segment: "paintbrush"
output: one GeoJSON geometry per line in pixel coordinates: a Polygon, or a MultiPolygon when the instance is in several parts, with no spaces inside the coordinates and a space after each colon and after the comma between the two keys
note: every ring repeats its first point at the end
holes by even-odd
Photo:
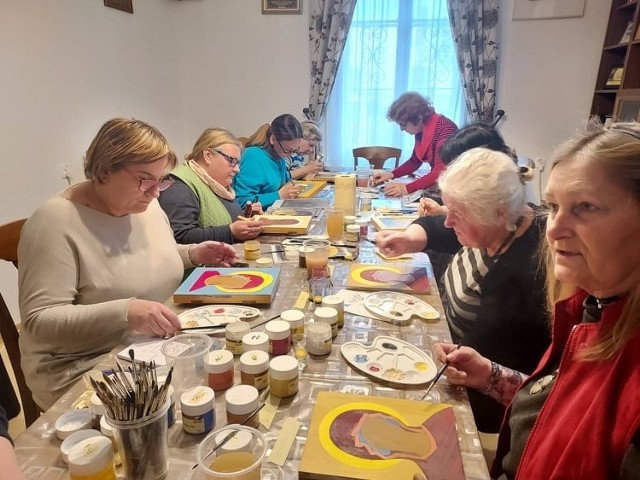
{"type": "MultiPolygon", "coordinates": [[[[427,388],[425,393],[420,399],[420,400],[424,400],[426,398],[430,391],[439,379],[443,374],[445,370],[449,365],[449,361],[447,360],[441,367],[438,371],[436,375],[431,382],[427,388]]],[[[454,351],[459,349],[461,347],[461,343],[458,343],[454,351]]]]}

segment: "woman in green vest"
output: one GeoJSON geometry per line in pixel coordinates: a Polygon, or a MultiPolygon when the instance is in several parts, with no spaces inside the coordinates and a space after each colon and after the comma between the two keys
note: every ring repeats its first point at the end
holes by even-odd
{"type": "MultiPolygon", "coordinates": [[[[173,185],[161,193],[159,200],[161,206],[168,216],[177,242],[185,244],[196,243],[206,240],[214,240],[229,243],[255,238],[264,230],[261,222],[248,221],[237,218],[243,216],[243,210],[235,201],[236,195],[231,186],[234,177],[239,170],[239,164],[242,151],[242,143],[230,132],[221,128],[208,128],[200,136],[196,142],[191,153],[186,155],[184,163],[170,173],[176,180],[173,185]]],[[[262,213],[261,205],[257,202],[252,205],[253,212],[262,213]]]]}

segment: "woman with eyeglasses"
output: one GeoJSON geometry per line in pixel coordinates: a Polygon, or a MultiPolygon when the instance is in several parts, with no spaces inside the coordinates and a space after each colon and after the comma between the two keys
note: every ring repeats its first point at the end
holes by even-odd
{"type": "MultiPolygon", "coordinates": [[[[235,241],[243,241],[257,237],[264,230],[261,222],[250,222],[237,218],[244,216],[243,208],[235,202],[236,194],[231,186],[233,179],[239,170],[242,143],[227,130],[220,128],[208,128],[198,138],[191,152],[185,156],[185,162],[170,173],[176,181],[159,195],[159,203],[168,216],[176,241],[183,244],[196,243],[206,240],[216,240],[231,244],[235,241]]],[[[250,207],[252,212],[262,213],[260,202],[254,202],[250,207]]]]}
{"type": "Polygon", "coordinates": [[[321,156],[317,155],[319,143],[322,141],[322,133],[316,123],[310,120],[305,120],[300,123],[303,130],[303,136],[299,151],[292,156],[286,159],[288,168],[293,179],[298,179],[323,170],[324,165],[320,160],[321,156]],[[304,156],[309,156],[306,160],[304,156]]]}
{"type": "Polygon", "coordinates": [[[265,209],[269,207],[278,199],[289,199],[297,197],[299,189],[292,181],[291,174],[287,167],[286,158],[298,153],[303,135],[302,127],[296,118],[290,114],[284,114],[277,117],[269,124],[262,125],[247,141],[242,157],[239,173],[234,178],[233,186],[236,192],[236,201],[241,205],[245,205],[247,201],[253,201],[257,199],[265,209]]]}
{"type": "Polygon", "coordinates": [[[155,128],[139,120],[113,119],[102,126],[86,152],[85,173],[89,180],[72,186],[51,198],[35,211],[23,227],[18,248],[19,270],[19,301],[23,328],[19,337],[23,371],[34,399],[41,408],[47,409],[85,372],[91,369],[132,331],[163,338],[175,334],[181,326],[177,315],[164,304],[181,282],[185,269],[202,264],[228,266],[236,262],[237,254],[231,245],[210,241],[185,245],[176,244],[167,217],[155,199],[175,181],[167,174],[176,164],[176,157],[162,134],[155,128]]]}
{"type": "Polygon", "coordinates": [[[390,172],[381,172],[374,175],[374,183],[380,184],[386,181],[412,174],[426,162],[430,167],[430,172],[409,183],[389,182],[384,187],[385,194],[389,196],[401,196],[419,190],[427,189],[436,185],[439,175],[447,168],[440,156],[440,150],[443,145],[457,130],[455,123],[446,117],[436,113],[429,100],[414,92],[406,92],[393,102],[388,111],[387,118],[398,124],[401,130],[415,136],[415,145],[411,157],[397,168],[390,172]]]}

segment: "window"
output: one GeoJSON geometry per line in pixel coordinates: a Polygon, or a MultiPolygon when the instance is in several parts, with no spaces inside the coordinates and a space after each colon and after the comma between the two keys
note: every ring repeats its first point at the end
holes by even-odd
{"type": "Polygon", "coordinates": [[[327,158],[331,165],[352,167],[352,147],[372,145],[382,145],[403,148],[402,161],[410,157],[414,144],[414,136],[401,132],[398,126],[386,120],[386,112],[393,101],[405,91],[416,91],[429,98],[437,111],[460,125],[464,119],[464,103],[447,9],[446,0],[359,0],[357,4],[327,112],[327,158]]]}

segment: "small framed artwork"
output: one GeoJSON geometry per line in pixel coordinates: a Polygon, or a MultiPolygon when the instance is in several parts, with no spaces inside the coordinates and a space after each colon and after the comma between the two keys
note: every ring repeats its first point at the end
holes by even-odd
{"type": "Polygon", "coordinates": [[[623,67],[619,66],[612,68],[610,73],[605,84],[605,88],[616,88],[620,86],[622,82],[623,71],[623,67]]]}
{"type": "Polygon", "coordinates": [[[629,43],[632,39],[633,33],[633,21],[629,21],[627,26],[619,42],[621,44],[629,43]]]}
{"type": "Polygon", "coordinates": [[[262,14],[301,14],[302,10],[302,0],[262,0],[262,14]]]}
{"type": "Polygon", "coordinates": [[[133,0],[104,0],[104,4],[105,6],[120,10],[129,13],[133,14],[133,3],[132,5],[133,0]]]}

